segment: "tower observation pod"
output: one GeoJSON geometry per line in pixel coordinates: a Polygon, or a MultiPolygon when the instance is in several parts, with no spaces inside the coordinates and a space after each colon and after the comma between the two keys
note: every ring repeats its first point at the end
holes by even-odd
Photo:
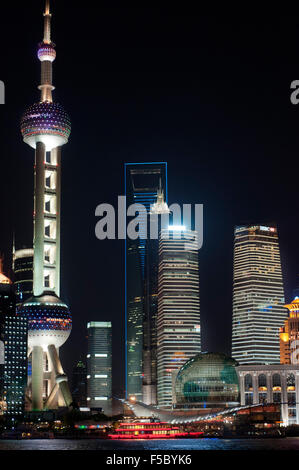
{"type": "Polygon", "coordinates": [[[29,107],[25,112],[21,121],[21,131],[24,142],[35,150],[34,191],[34,257],[33,290],[34,296],[21,306],[21,310],[28,316],[28,358],[32,373],[28,375],[28,386],[27,395],[29,408],[33,410],[55,409],[59,406],[69,406],[72,400],[66,376],[63,370],[59,357],[59,349],[66,341],[71,331],[72,321],[68,306],[60,300],[60,218],[61,196],[61,147],[68,142],[71,130],[71,125],[69,117],[60,104],[53,102],[52,93],[54,89],[52,82],[52,66],[56,56],[55,44],[51,41],[51,24],[50,1],[46,0],[44,16],[44,39],[38,46],[37,54],[41,64],[41,83],[39,87],[41,94],[40,101],[29,107]]]}

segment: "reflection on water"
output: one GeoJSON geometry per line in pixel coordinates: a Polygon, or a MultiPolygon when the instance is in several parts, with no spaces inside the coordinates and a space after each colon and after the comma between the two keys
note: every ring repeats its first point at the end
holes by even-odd
{"type": "Polygon", "coordinates": [[[163,451],[172,450],[299,450],[299,438],[293,437],[292,438],[272,439],[210,439],[174,439],[161,440],[117,441],[102,440],[98,439],[76,440],[59,439],[41,440],[0,440],[0,450],[82,450],[128,450],[159,450],[163,451]]]}

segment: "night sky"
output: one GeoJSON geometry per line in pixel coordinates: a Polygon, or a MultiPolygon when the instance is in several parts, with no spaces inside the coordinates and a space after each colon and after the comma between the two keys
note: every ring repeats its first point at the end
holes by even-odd
{"type": "MultiPolygon", "coordinates": [[[[290,83],[299,78],[299,16],[255,20],[244,17],[196,16],[192,11],[133,8],[99,8],[97,2],[81,3],[53,0],[53,39],[57,46],[57,59],[54,63],[54,99],[64,105],[72,120],[71,141],[62,149],[62,298],[70,305],[74,322],[72,334],[62,350],[62,359],[69,374],[76,360],[85,356],[87,320],[113,321],[114,393],[119,393],[124,385],[124,241],[98,241],[94,234],[96,205],[104,202],[116,204],[117,196],[124,193],[123,162],[168,161],[169,203],[204,203],[204,244],[200,254],[200,286],[203,350],[230,352],[232,303],[233,227],[243,223],[278,223],[286,299],[291,300],[292,289],[299,283],[298,210],[298,187],[299,107],[290,103],[290,83]]],[[[17,246],[32,245],[33,179],[34,151],[22,142],[18,122],[26,107],[39,99],[40,64],[36,56],[37,43],[42,40],[43,0],[1,4],[1,79],[6,83],[6,106],[0,106],[1,119],[0,250],[4,252],[6,271],[10,268],[12,235],[15,229],[17,246]]]]}

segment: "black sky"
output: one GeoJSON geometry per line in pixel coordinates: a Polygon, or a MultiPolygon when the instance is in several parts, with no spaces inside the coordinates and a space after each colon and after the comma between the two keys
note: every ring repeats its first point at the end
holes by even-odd
{"type": "MultiPolygon", "coordinates": [[[[299,78],[299,17],[293,16],[255,20],[244,17],[200,16],[180,10],[129,8],[99,8],[97,2],[70,2],[53,0],[53,39],[57,46],[57,59],[54,64],[55,99],[63,104],[73,119],[71,140],[63,149],[62,234],[62,298],[70,304],[74,322],[72,335],[61,351],[68,371],[85,350],[86,323],[90,320],[111,320],[114,324],[114,388],[117,393],[123,386],[124,367],[120,369],[124,348],[124,246],[122,241],[99,241],[94,237],[95,207],[102,202],[114,203],[124,190],[123,162],[168,161],[169,203],[204,203],[204,245],[200,254],[200,280],[203,348],[229,353],[231,336],[233,227],[245,222],[278,223],[286,296],[289,301],[299,273],[298,218],[298,184],[299,108],[290,103],[290,82],[299,78]]],[[[12,231],[16,230],[17,247],[32,243],[33,180],[33,150],[23,143],[19,130],[19,119],[26,106],[38,100],[40,65],[36,57],[36,45],[42,38],[42,0],[21,2],[1,2],[1,79],[6,83],[6,106],[0,106],[1,124],[0,249],[6,253],[6,267],[9,268],[12,231]]]]}

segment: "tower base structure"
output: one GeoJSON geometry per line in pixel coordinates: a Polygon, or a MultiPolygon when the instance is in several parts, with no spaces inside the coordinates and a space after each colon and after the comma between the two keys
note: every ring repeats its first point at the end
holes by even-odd
{"type": "Polygon", "coordinates": [[[68,306],[64,303],[53,292],[45,292],[40,296],[33,297],[24,303],[20,310],[28,318],[28,378],[26,398],[27,400],[27,409],[34,411],[51,410],[60,407],[69,407],[73,400],[70,391],[67,377],[63,369],[59,356],[59,349],[65,342],[70,334],[72,322],[68,306]]]}

